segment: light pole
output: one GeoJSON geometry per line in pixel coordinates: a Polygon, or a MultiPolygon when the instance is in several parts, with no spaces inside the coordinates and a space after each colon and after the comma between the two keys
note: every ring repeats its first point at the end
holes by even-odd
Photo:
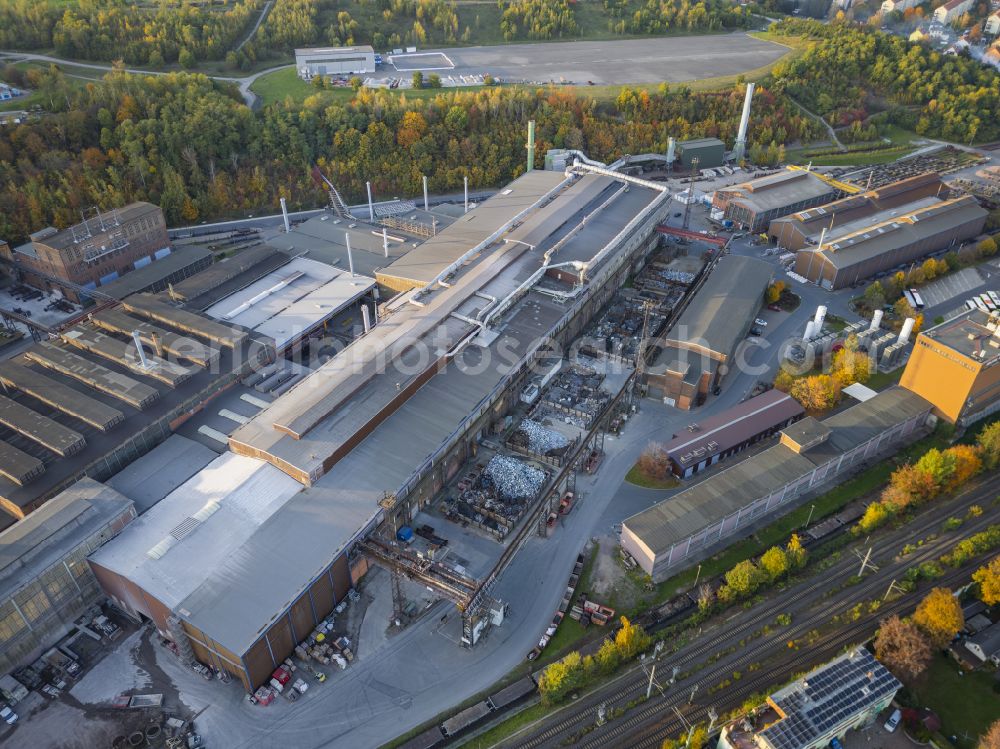
{"type": "Polygon", "coordinates": [[[815,504],[812,504],[810,510],[807,520],[803,528],[807,528],[809,525],[815,509],[815,504]]]}

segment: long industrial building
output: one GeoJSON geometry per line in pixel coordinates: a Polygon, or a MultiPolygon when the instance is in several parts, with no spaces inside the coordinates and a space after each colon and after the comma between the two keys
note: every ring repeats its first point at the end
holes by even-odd
{"type": "Polygon", "coordinates": [[[655,581],[662,581],[682,565],[704,558],[715,550],[801,503],[810,494],[865,462],[920,435],[931,416],[932,404],[906,389],[895,387],[820,421],[809,416],[782,430],[779,443],[707,478],[697,484],[623,521],[621,545],[655,581]]]}
{"type": "Polygon", "coordinates": [[[840,190],[810,171],[790,169],[744,183],[718,190],[713,194],[712,217],[721,220],[731,220],[738,226],[755,233],[765,231],[774,219],[834,200],[840,195],[840,190]]]}
{"type": "Polygon", "coordinates": [[[970,195],[947,198],[939,197],[941,189],[927,179],[923,184],[913,184],[908,191],[911,196],[903,202],[894,201],[893,188],[900,188],[901,182],[868,194],[855,196],[801,213],[787,220],[771,222],[770,234],[777,236],[780,244],[783,237],[794,243],[803,242],[795,257],[795,269],[797,273],[827,289],[837,289],[860,283],[879,273],[919,260],[932,253],[954,247],[977,236],[982,232],[988,212],[970,195]],[[878,192],[890,190],[890,200],[879,200],[878,192]]]}
{"type": "Polygon", "coordinates": [[[900,382],[905,387],[922,396],[934,405],[935,414],[953,423],[958,422],[966,424],[1000,410],[1000,316],[973,309],[919,333],[900,382]]]}
{"type": "Polygon", "coordinates": [[[89,478],[83,478],[64,491],[26,519],[0,533],[0,673],[8,672],[21,663],[31,660],[67,632],[74,619],[101,600],[102,592],[87,561],[87,555],[118,534],[136,516],[133,502],[120,493],[89,478]]]}
{"type": "Polygon", "coordinates": [[[5,388],[0,398],[0,502],[7,525],[31,512],[82,476],[104,480],[168,437],[177,426],[216,395],[275,359],[273,339],[172,306],[169,301],[147,293],[130,296],[121,305],[103,305],[86,320],[61,331],[59,338],[39,342],[17,357],[0,362],[0,383],[5,388]]]}
{"type": "Polygon", "coordinates": [[[689,409],[697,405],[723,378],[739,343],[744,340],[763,302],[764,292],[772,278],[773,267],[764,261],[743,256],[727,255],[720,258],[704,283],[696,292],[687,307],[668,331],[652,364],[646,368],[645,379],[649,394],[679,408],[689,409]]]}
{"type": "Polygon", "coordinates": [[[671,470],[677,478],[687,478],[739,452],[789,426],[804,415],[804,409],[797,401],[787,394],[777,390],[770,390],[699,422],[693,422],[683,431],[664,444],[663,448],[669,459],[671,470]]]}
{"type": "MultiPolygon", "coordinates": [[[[659,241],[655,228],[669,210],[669,196],[661,185],[599,169],[579,168],[572,173],[530,172],[379,273],[405,290],[383,305],[379,324],[232,433],[228,452],[157,503],[137,523],[94,556],[94,567],[107,590],[125,608],[150,619],[182,650],[239,678],[249,690],[255,689],[350,589],[355,547],[381,522],[391,531],[410,521],[477,448],[477,443],[518,400],[537,352],[549,336],[564,344],[576,336],[659,241]],[[245,476],[231,492],[216,488],[217,476],[245,476]]],[[[200,292],[185,281],[173,294],[200,292]]]]}

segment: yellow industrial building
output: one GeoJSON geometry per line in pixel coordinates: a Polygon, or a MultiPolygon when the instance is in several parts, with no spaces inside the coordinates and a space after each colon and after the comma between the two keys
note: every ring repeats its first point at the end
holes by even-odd
{"type": "Polygon", "coordinates": [[[900,384],[933,404],[935,414],[952,422],[970,423],[1000,409],[1000,316],[973,309],[919,334],[912,353],[902,376],[900,384]]]}

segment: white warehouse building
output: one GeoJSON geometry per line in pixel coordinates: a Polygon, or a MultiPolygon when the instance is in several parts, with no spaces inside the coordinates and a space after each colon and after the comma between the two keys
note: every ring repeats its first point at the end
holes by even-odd
{"type": "Polygon", "coordinates": [[[297,72],[300,78],[308,80],[317,75],[326,76],[350,75],[376,72],[375,52],[370,45],[347,47],[300,48],[295,50],[297,72]]]}

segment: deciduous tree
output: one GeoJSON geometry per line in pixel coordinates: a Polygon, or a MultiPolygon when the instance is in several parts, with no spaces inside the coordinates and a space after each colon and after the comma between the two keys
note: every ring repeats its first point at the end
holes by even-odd
{"type": "Polygon", "coordinates": [[[925,632],[932,644],[938,647],[945,647],[964,625],[964,618],[960,604],[950,590],[946,588],[938,587],[931,590],[919,604],[913,618],[915,623],[925,632]]]}
{"type": "Polygon", "coordinates": [[[910,621],[901,619],[894,615],[882,621],[874,644],[876,657],[889,669],[904,679],[913,679],[920,675],[929,664],[933,654],[931,644],[920,628],[910,621]]]}
{"type": "Polygon", "coordinates": [[[1000,602],[1000,556],[994,558],[987,564],[975,571],[972,577],[979,587],[979,599],[990,607],[1000,602]]]}

